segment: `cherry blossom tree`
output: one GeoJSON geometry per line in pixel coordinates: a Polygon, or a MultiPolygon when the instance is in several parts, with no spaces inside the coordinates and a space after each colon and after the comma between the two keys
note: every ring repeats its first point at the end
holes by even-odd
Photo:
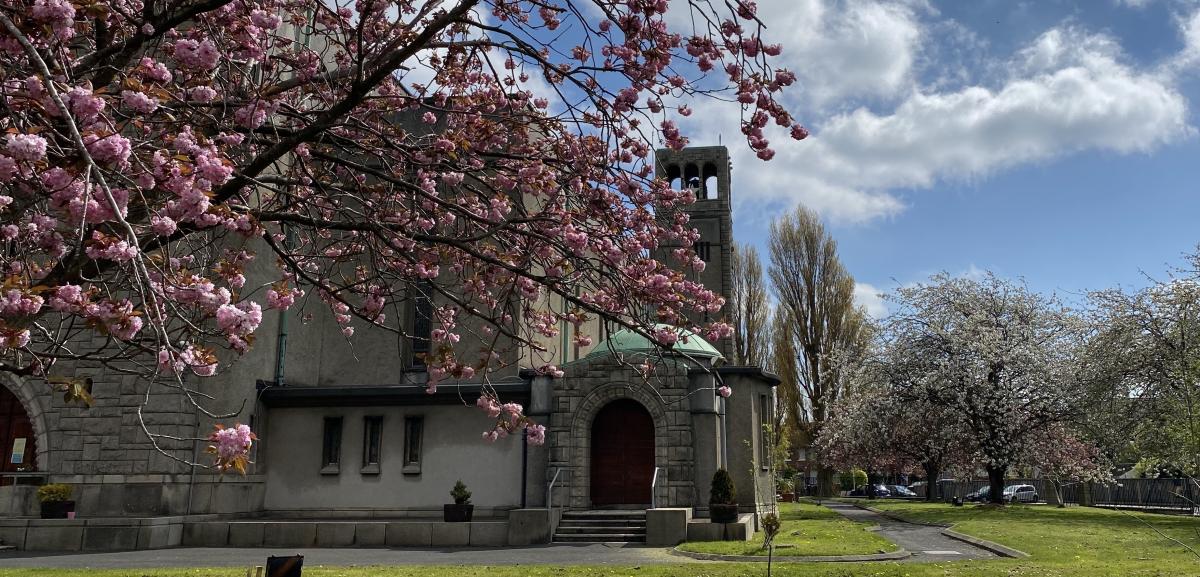
{"type": "Polygon", "coordinates": [[[1089,482],[1113,482],[1111,465],[1096,445],[1085,441],[1061,424],[1049,428],[1029,446],[1028,464],[1036,467],[1043,476],[1050,479],[1055,495],[1058,507],[1065,507],[1062,490],[1066,484],[1089,482]]]}
{"type": "Polygon", "coordinates": [[[969,432],[968,438],[989,476],[991,502],[1002,503],[1003,482],[1009,468],[1024,463],[1032,445],[1052,428],[1071,419],[1082,407],[1076,357],[1081,330],[1079,320],[1053,298],[1034,293],[1023,285],[988,274],[978,280],[938,274],[927,283],[898,289],[892,298],[897,310],[889,322],[890,341],[897,347],[921,361],[923,378],[899,383],[910,398],[924,398],[955,413],[969,432]]]}
{"type": "MultiPolygon", "coordinates": [[[[799,140],[808,135],[777,99],[796,76],[770,64],[782,48],[761,42],[754,1],[676,3],[693,14],[686,29],[668,27],[667,0],[329,0],[4,0],[0,7],[0,103],[5,134],[0,151],[0,262],[5,278],[0,303],[0,371],[58,380],[75,399],[85,394],[69,373],[72,363],[93,363],[141,376],[204,402],[184,377],[209,377],[252,346],[265,309],[289,309],[305,294],[327,305],[346,338],[353,338],[353,318],[412,339],[392,310],[420,295],[438,302],[427,365],[431,392],[442,379],[485,375],[503,346],[535,349],[565,321],[580,327],[599,316],[671,345],[677,333],[653,328],[655,322],[677,325],[716,339],[731,334],[723,322],[692,327],[688,312],[720,309],[724,300],[682,272],[704,266],[690,247],[698,235],[682,215],[660,223],[653,209],[690,203],[694,196],[652,179],[651,152],[658,145],[679,149],[689,142],[676,125],[693,97],[711,95],[732,100],[730,113],[741,113],[745,141],[763,159],[771,158],[770,129],[799,140]],[[455,348],[470,321],[479,323],[480,349],[464,354],[455,348]],[[651,249],[666,241],[681,245],[670,264],[650,259],[651,249]],[[247,282],[250,262],[275,270],[267,282],[247,282]],[[564,311],[530,305],[549,295],[570,304],[564,311]]],[[[245,425],[219,430],[212,437],[220,466],[236,468],[253,439],[245,425]]],[[[506,431],[531,425],[518,410],[490,398],[480,406],[506,431]]],[[[535,368],[557,375],[549,360],[535,368]]]]}
{"type": "Polygon", "coordinates": [[[906,461],[903,454],[894,450],[894,434],[896,430],[898,412],[891,406],[893,402],[880,387],[868,386],[848,391],[833,404],[817,438],[816,446],[821,464],[841,470],[860,468],[867,473],[866,495],[870,498],[876,497],[873,474],[887,470],[898,471],[908,468],[912,461],[906,461]]]}
{"type": "Polygon", "coordinates": [[[1084,373],[1092,387],[1092,399],[1101,405],[1096,412],[1105,421],[1094,428],[1118,432],[1117,440],[1126,445],[1132,439],[1135,459],[1147,458],[1166,463],[1188,475],[1200,475],[1200,253],[1191,256],[1191,270],[1179,270],[1169,279],[1154,282],[1146,289],[1129,292],[1113,289],[1091,293],[1094,333],[1088,342],[1084,373]]]}

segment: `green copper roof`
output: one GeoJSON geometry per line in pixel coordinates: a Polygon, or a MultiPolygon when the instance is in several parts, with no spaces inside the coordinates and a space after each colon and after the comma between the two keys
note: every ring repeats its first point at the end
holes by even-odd
{"type": "MultiPolygon", "coordinates": [[[[614,353],[635,354],[650,354],[659,352],[661,349],[645,337],[633,331],[627,329],[623,329],[614,333],[606,340],[599,343],[585,358],[594,358],[614,353]]],[[[665,328],[679,331],[681,338],[668,352],[700,358],[723,359],[721,353],[707,341],[690,331],[659,324],[655,328],[665,328]],[[687,343],[683,342],[685,336],[687,343]]]]}

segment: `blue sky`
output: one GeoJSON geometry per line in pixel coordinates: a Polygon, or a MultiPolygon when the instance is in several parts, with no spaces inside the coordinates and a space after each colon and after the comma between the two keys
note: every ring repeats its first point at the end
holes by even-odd
{"type": "Polygon", "coordinates": [[[1144,285],[1144,273],[1161,276],[1199,242],[1200,118],[1200,2],[1177,0],[1077,0],[932,2],[899,0],[758,0],[760,13],[771,26],[764,35],[785,45],[784,62],[805,85],[788,96],[788,102],[814,134],[809,140],[793,144],[776,134],[777,159],[763,164],[737,140],[737,122],[723,105],[699,106],[688,124],[694,145],[714,143],[719,134],[733,153],[735,236],[764,250],[769,219],[800,202],[820,212],[839,242],[843,261],[861,284],[862,302],[878,314],[881,310],[871,294],[923,279],[938,271],[969,275],[987,268],[1007,277],[1022,277],[1036,290],[1058,293],[1069,301],[1086,289],[1144,285]]]}

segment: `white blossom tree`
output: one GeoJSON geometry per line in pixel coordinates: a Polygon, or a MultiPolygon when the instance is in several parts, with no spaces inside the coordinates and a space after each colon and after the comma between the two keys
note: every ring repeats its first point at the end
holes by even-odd
{"type": "Polygon", "coordinates": [[[926,283],[898,289],[892,298],[897,310],[888,324],[892,344],[921,360],[925,374],[922,379],[897,383],[909,398],[922,398],[955,412],[969,435],[963,442],[973,445],[989,478],[991,502],[1002,502],[1003,481],[1010,468],[1027,460],[1031,446],[1052,428],[1070,419],[1080,405],[1074,355],[1080,330],[1077,318],[1054,298],[1034,293],[1022,284],[1007,281],[989,273],[979,280],[937,274],[926,283]]]}

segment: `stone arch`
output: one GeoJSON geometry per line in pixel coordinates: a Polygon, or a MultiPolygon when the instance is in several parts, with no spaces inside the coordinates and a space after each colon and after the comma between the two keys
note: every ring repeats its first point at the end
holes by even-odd
{"type": "Polygon", "coordinates": [[[703,166],[702,173],[704,193],[704,198],[713,199],[719,198],[723,195],[723,191],[720,191],[719,175],[719,171],[715,163],[711,162],[706,162],[703,166]]]}
{"type": "Polygon", "coordinates": [[[700,169],[695,163],[687,163],[684,168],[683,178],[684,182],[684,187],[692,189],[695,192],[697,199],[702,200],[706,198],[700,169]]]}
{"type": "Polygon", "coordinates": [[[36,450],[36,462],[39,472],[48,472],[50,463],[50,449],[49,430],[46,424],[45,412],[39,400],[39,396],[33,391],[26,380],[10,373],[0,373],[0,383],[16,396],[26,411],[34,431],[36,450]]]}
{"type": "MultiPolygon", "coordinates": [[[[572,471],[569,506],[574,509],[585,509],[591,507],[591,431],[597,413],[605,406],[618,399],[629,399],[638,402],[649,412],[654,424],[655,450],[655,465],[665,471],[668,465],[667,443],[669,439],[667,411],[660,400],[628,383],[615,382],[595,388],[581,400],[573,416],[570,427],[571,449],[569,460],[572,471]]],[[[666,485],[662,484],[656,491],[659,498],[666,493],[666,485]]]]}
{"type": "Polygon", "coordinates": [[[666,167],[666,173],[670,188],[677,191],[683,189],[682,174],[681,168],[677,165],[673,164],[666,167]]]}

